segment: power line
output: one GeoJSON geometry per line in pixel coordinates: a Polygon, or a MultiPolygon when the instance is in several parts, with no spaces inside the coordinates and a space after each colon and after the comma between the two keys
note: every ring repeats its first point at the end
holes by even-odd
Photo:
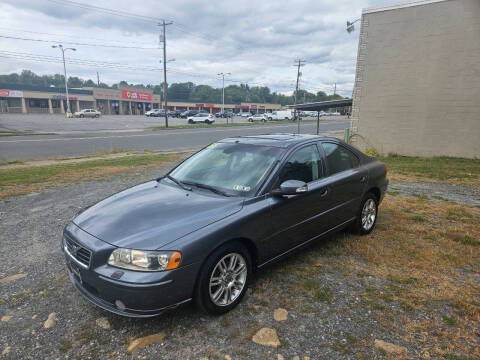
{"type": "MultiPolygon", "coordinates": [[[[0,30],[2,30],[15,33],[15,32],[28,33],[38,35],[56,36],[74,38],[79,39],[84,39],[101,41],[112,42],[118,42],[122,43],[139,44],[150,45],[153,43],[149,42],[127,41],[124,39],[120,40],[91,37],[87,37],[83,36],[75,35],[64,34],[43,32],[37,31],[33,31],[22,29],[14,28],[10,28],[0,27],[0,30]]],[[[66,41],[61,40],[65,43],[66,41]]]]}
{"type": "MultiPolygon", "coordinates": [[[[163,71],[163,68],[148,66],[140,67],[136,65],[116,63],[100,61],[94,61],[85,59],[71,58],[66,58],[66,63],[74,65],[115,70],[129,70],[137,72],[159,72],[163,71]]],[[[0,50],[0,57],[5,58],[12,58],[21,60],[52,63],[61,63],[63,59],[53,56],[0,50]]],[[[265,87],[273,86],[277,88],[289,88],[290,86],[286,85],[284,86],[277,83],[267,83],[251,82],[246,80],[234,79],[225,79],[226,82],[245,84],[246,83],[259,86],[267,86],[265,87]]],[[[201,78],[216,81],[218,80],[218,78],[206,75],[173,69],[170,67],[167,71],[167,73],[177,74],[201,78]]]]}
{"type": "Polygon", "coordinates": [[[0,38],[12,39],[17,40],[37,42],[50,43],[57,43],[62,42],[67,44],[76,45],[96,47],[120,48],[127,49],[132,49],[153,50],[159,50],[156,48],[149,48],[133,46],[112,45],[104,44],[100,44],[84,43],[68,41],[54,40],[49,40],[29,38],[17,37],[12,36],[0,35],[0,38]]]}
{"type": "Polygon", "coordinates": [[[134,18],[138,20],[153,22],[157,22],[164,19],[156,17],[149,16],[138,14],[128,12],[119,10],[105,8],[93,5],[85,4],[73,1],[67,0],[47,0],[47,1],[66,6],[73,6],[81,8],[88,10],[106,13],[117,16],[120,16],[128,18],[134,18]]]}

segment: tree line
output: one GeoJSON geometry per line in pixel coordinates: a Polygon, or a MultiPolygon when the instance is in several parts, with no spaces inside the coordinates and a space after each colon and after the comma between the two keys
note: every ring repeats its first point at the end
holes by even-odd
{"type": "MultiPolygon", "coordinates": [[[[242,102],[265,103],[275,103],[285,105],[290,105],[294,103],[294,97],[271,91],[267,86],[250,86],[246,84],[228,85],[225,89],[225,103],[232,104],[237,104],[242,102]]],[[[192,82],[185,82],[181,83],[173,83],[168,86],[167,96],[169,101],[177,101],[211,103],[221,103],[222,99],[222,88],[215,88],[209,85],[195,84],[192,82]]],[[[52,87],[50,86],[61,88],[65,86],[64,76],[60,74],[48,75],[38,75],[29,70],[23,70],[20,74],[14,73],[6,75],[0,75],[0,83],[17,84],[22,85],[52,87]]],[[[99,84],[91,79],[85,80],[78,77],[68,77],[68,88],[96,87],[113,89],[117,89],[121,86],[137,86],[152,89],[154,94],[159,94],[163,99],[163,84],[158,85],[146,84],[130,84],[125,81],[121,81],[117,84],[110,85],[100,82],[99,84]]],[[[322,91],[319,91],[315,93],[304,90],[298,90],[298,103],[343,99],[339,94],[329,95],[322,91]]]]}

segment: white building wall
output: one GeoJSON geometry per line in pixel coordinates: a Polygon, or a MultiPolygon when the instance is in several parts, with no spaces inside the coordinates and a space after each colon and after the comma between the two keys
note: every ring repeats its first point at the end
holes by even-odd
{"type": "Polygon", "coordinates": [[[401,7],[388,10],[365,10],[362,16],[353,101],[351,131],[353,135],[352,143],[363,149],[372,148],[384,155],[391,153],[412,156],[437,156],[441,155],[473,158],[480,157],[480,0],[439,0],[433,1],[415,2],[423,5],[401,7]]]}

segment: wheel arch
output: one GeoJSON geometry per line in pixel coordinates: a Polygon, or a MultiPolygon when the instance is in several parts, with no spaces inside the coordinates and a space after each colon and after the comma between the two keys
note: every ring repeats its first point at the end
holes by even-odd
{"type": "Polygon", "coordinates": [[[380,201],[381,196],[381,192],[379,188],[377,187],[372,187],[368,189],[365,194],[370,193],[371,193],[376,196],[377,202],[380,201]]]}

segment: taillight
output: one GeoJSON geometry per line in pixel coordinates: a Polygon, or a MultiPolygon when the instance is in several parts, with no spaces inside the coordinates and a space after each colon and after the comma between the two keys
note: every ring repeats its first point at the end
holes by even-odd
{"type": "Polygon", "coordinates": [[[383,165],[385,170],[385,176],[386,176],[388,171],[386,163],[384,163],[382,162],[383,165]]]}

